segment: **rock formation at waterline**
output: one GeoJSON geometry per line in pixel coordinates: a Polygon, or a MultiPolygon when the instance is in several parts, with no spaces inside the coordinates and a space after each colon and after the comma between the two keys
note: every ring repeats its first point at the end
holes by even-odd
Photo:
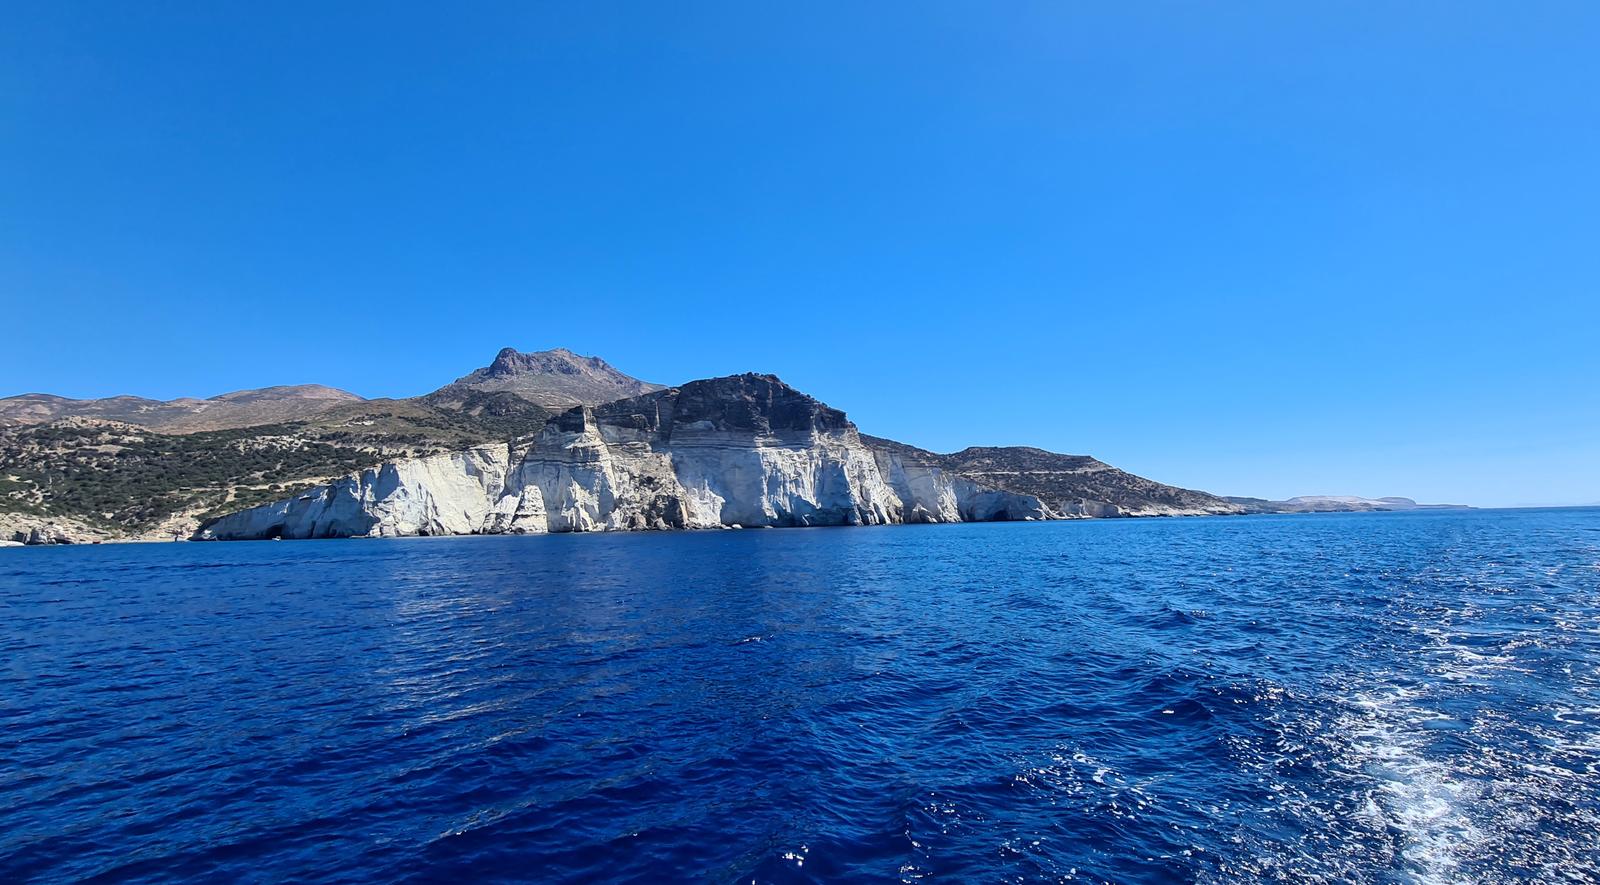
{"type": "Polygon", "coordinates": [[[225,516],[206,527],[200,536],[220,539],[291,538],[775,526],[879,525],[896,523],[1043,519],[1055,516],[1035,497],[993,488],[866,443],[844,415],[768,375],[748,374],[695,382],[594,407],[577,407],[555,417],[528,443],[483,445],[462,452],[389,462],[294,497],[225,516]]]}

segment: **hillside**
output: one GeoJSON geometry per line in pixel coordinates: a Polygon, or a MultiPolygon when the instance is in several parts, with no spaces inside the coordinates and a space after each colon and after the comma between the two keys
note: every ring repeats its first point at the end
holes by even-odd
{"type": "Polygon", "coordinates": [[[183,434],[163,433],[121,422],[75,417],[49,423],[0,428],[0,540],[23,539],[35,528],[56,524],[56,540],[189,536],[201,520],[275,498],[389,460],[452,451],[488,441],[503,441],[539,432],[549,413],[525,401],[497,411],[491,402],[476,414],[439,410],[411,400],[372,400],[345,405],[307,420],[183,434]]]}
{"type": "Polygon", "coordinates": [[[1173,487],[1123,471],[1089,456],[1060,454],[1030,447],[974,447],[950,454],[938,454],[886,439],[863,436],[869,444],[911,460],[931,465],[995,488],[1036,497],[1061,516],[1098,517],[1231,514],[1244,512],[1243,508],[1209,493],[1173,487]]]}
{"type": "Polygon", "coordinates": [[[232,392],[206,399],[184,398],[164,401],[131,396],[119,396],[97,399],[72,399],[38,392],[0,398],[0,427],[34,425],[75,417],[114,421],[171,434],[181,434],[236,429],[361,413],[370,401],[378,411],[404,410],[410,417],[465,412],[469,426],[502,423],[500,419],[545,417],[576,405],[595,405],[660,389],[660,385],[644,382],[623,373],[597,357],[583,357],[563,349],[529,353],[503,348],[489,364],[427,395],[403,399],[367,400],[353,393],[317,384],[270,387],[232,392]]]}
{"type": "Polygon", "coordinates": [[[0,426],[42,424],[72,416],[122,422],[168,433],[187,433],[255,426],[289,420],[302,420],[345,405],[362,402],[362,398],[345,391],[320,385],[310,384],[237,391],[205,399],[185,398],[164,401],[131,396],[120,396],[97,399],[75,399],[36,393],[0,398],[0,426]]]}
{"type": "Polygon", "coordinates": [[[269,502],[284,502],[306,489],[367,484],[375,469],[449,472],[467,450],[500,451],[539,470],[569,470],[572,479],[547,478],[538,495],[549,501],[598,501],[613,509],[580,518],[546,514],[550,526],[710,526],[723,517],[707,509],[719,495],[724,511],[742,506],[741,525],[1187,515],[1425,508],[1406,499],[1311,496],[1284,501],[1220,497],[1139,477],[1089,456],[1056,453],[1029,447],[974,447],[945,455],[861,433],[838,411],[768,375],[747,374],[666,388],[628,376],[601,360],[560,349],[526,354],[506,347],[487,365],[419,398],[368,400],[334,388],[306,385],[240,391],[206,399],[160,401],[130,397],[78,401],[35,393],[0,400],[0,539],[40,542],[188,536],[204,523],[269,502]],[[644,455],[654,454],[607,480],[616,486],[604,494],[583,484],[600,481],[586,457],[621,466],[644,455]],[[836,464],[836,473],[811,475],[796,458],[836,464]],[[627,503],[644,487],[654,488],[652,503],[627,503]],[[774,488],[800,495],[773,504],[774,488]]]}

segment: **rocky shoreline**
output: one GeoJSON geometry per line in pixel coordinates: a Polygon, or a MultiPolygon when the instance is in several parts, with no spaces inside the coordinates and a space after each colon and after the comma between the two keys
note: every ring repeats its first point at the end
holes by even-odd
{"type": "Polygon", "coordinates": [[[160,541],[533,533],[1008,521],[1426,508],[1407,499],[1318,496],[1281,501],[1224,497],[1141,478],[1094,458],[1027,447],[974,447],[946,455],[862,433],[841,412],[771,376],[751,373],[694,381],[670,388],[632,378],[599,359],[558,350],[527,354],[506,348],[489,364],[427,395],[406,400],[369,400],[316,384],[240,391],[206,400],[72,400],[35,393],[0,400],[0,543],[5,546],[160,541]]]}

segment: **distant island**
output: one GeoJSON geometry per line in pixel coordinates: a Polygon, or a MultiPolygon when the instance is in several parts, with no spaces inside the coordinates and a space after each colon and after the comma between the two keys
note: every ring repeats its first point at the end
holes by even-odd
{"type": "Polygon", "coordinates": [[[1474,509],[1467,505],[1453,504],[1420,504],[1413,499],[1402,497],[1369,498],[1345,495],[1313,495],[1292,497],[1286,500],[1278,501],[1256,498],[1228,496],[1224,499],[1243,507],[1247,512],[1266,513],[1380,512],[1427,510],[1453,510],[1474,509]]]}
{"type": "Polygon", "coordinates": [[[860,433],[844,414],[768,375],[751,373],[666,386],[629,377],[602,360],[560,349],[527,354],[506,347],[488,364],[422,397],[370,400],[322,385],[277,386],[201,399],[159,401],[127,396],[83,401],[32,393],[0,399],[0,543],[50,544],[130,540],[306,538],[705,528],[853,525],[1426,509],[1410,499],[1307,496],[1282,501],[1213,495],[1137,477],[1094,458],[1025,447],[975,447],[947,455],[860,433]]]}

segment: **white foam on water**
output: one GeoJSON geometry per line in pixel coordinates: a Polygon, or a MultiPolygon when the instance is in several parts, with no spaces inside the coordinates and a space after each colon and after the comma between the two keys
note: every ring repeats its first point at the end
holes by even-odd
{"type": "MultiPolygon", "coordinates": [[[[1430,627],[1419,630],[1433,641],[1423,651],[1427,681],[1419,686],[1384,684],[1350,697],[1348,711],[1334,722],[1350,766],[1373,780],[1365,817],[1401,834],[1402,874],[1420,885],[1475,882],[1474,869],[1490,881],[1504,881],[1500,864],[1483,865],[1485,861],[1519,853],[1543,874],[1582,879],[1595,871],[1569,833],[1584,832],[1594,816],[1580,809],[1562,810],[1543,798],[1568,786],[1579,789],[1594,770],[1589,753],[1597,734],[1594,723],[1569,706],[1544,711],[1545,720],[1518,721],[1516,731],[1533,737],[1533,744],[1501,744],[1505,713],[1482,709],[1475,721],[1440,730],[1437,726],[1454,720],[1433,707],[1436,697],[1474,692],[1532,672],[1515,654],[1521,648],[1538,649],[1538,640],[1508,640],[1492,650],[1446,629],[1430,627]],[[1430,753],[1441,734],[1464,734],[1477,752],[1430,753]],[[1539,851],[1529,853],[1529,839],[1545,839],[1539,851]],[[1518,758],[1534,747],[1541,758],[1518,758]]],[[[1587,694],[1575,684],[1577,697],[1587,694]]]]}
{"type": "Polygon", "coordinates": [[[1364,812],[1403,834],[1405,842],[1400,851],[1412,880],[1420,884],[1471,882],[1459,872],[1465,851],[1482,840],[1482,834],[1467,812],[1483,787],[1441,762],[1426,757],[1423,722],[1448,718],[1415,705],[1416,692],[1402,688],[1394,688],[1380,693],[1359,695],[1351,699],[1352,712],[1338,720],[1337,727],[1348,737],[1350,761],[1374,779],[1375,785],[1364,812]]]}

